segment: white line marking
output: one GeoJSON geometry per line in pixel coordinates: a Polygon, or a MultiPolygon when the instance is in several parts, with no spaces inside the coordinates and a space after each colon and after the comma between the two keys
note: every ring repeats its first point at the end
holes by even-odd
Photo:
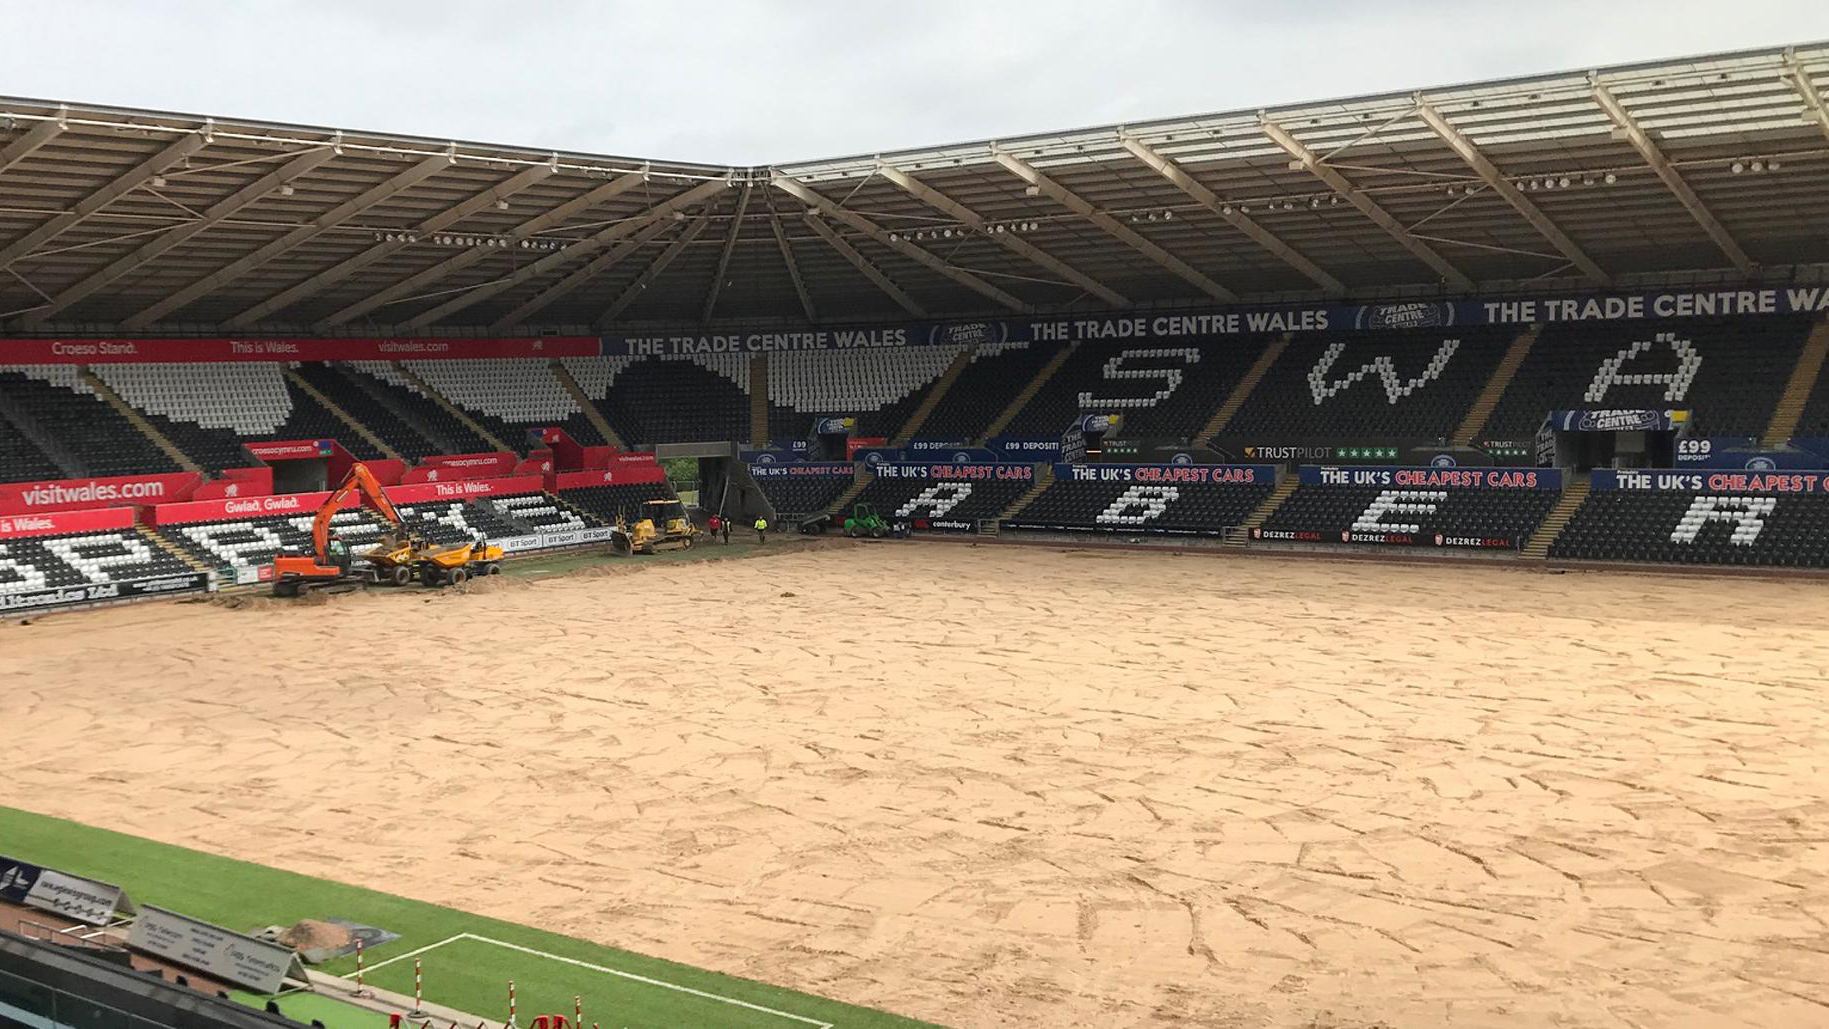
{"type": "MultiPolygon", "coordinates": [[[[435,943],[372,965],[365,965],[361,971],[365,976],[378,969],[397,962],[409,959],[454,942],[460,941],[471,934],[461,933],[435,943]]],[[[356,973],[353,971],[340,978],[353,980],[356,973]]]]}
{"type": "Polygon", "coordinates": [[[571,965],[714,1001],[744,1008],[807,1024],[820,1029],[833,1029],[833,1024],[805,1016],[789,1013],[764,1006],[671,983],[644,976],[561,956],[514,944],[464,932],[453,939],[466,938],[571,965]]]}

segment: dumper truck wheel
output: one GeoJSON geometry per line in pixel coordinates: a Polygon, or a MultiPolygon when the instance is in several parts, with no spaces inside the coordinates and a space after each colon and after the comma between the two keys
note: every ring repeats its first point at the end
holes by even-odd
{"type": "Polygon", "coordinates": [[[448,581],[451,585],[456,586],[464,584],[469,577],[467,570],[461,567],[451,568],[447,574],[448,581]]]}
{"type": "Polygon", "coordinates": [[[402,565],[393,567],[390,576],[391,582],[394,586],[403,587],[411,583],[412,575],[411,569],[402,565]]]}
{"type": "Polygon", "coordinates": [[[483,567],[483,574],[489,576],[499,575],[501,572],[500,564],[494,562],[490,562],[483,567]]]}
{"type": "Polygon", "coordinates": [[[420,581],[424,587],[434,587],[440,584],[438,569],[432,565],[428,564],[421,567],[420,572],[420,581]]]}

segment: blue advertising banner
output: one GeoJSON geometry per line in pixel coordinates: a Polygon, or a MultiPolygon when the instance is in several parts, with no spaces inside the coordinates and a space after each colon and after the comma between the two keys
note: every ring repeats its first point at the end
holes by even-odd
{"type": "Polygon", "coordinates": [[[1404,489],[1485,489],[1562,490],[1564,476],[1559,468],[1452,468],[1432,467],[1410,468],[1316,466],[1306,465],[1298,468],[1298,481],[1304,485],[1343,486],[1374,486],[1404,489]]]}
{"type": "Polygon", "coordinates": [[[986,440],[986,446],[1001,455],[1003,460],[1016,460],[1039,461],[1052,463],[1060,457],[1062,450],[1060,437],[1043,438],[1000,436],[986,440]]]}
{"type": "Polygon", "coordinates": [[[1559,410],[1550,412],[1546,423],[1553,429],[1560,431],[1587,432],[1651,431],[1669,431],[1680,428],[1688,422],[1690,413],[1686,410],[1600,409],[1596,410],[1559,410]]]}
{"type": "Polygon", "coordinates": [[[1132,483],[1148,485],[1225,484],[1250,485],[1275,484],[1277,467],[1273,465],[1213,465],[1167,464],[1126,465],[1106,464],[1084,465],[1056,464],[1053,470],[1058,480],[1083,482],[1132,483]]]}
{"type": "Polygon", "coordinates": [[[748,465],[768,465],[793,462],[806,462],[806,452],[775,448],[763,450],[739,450],[739,459],[748,465]]]}
{"type": "Polygon", "coordinates": [[[750,464],[749,469],[752,476],[759,479],[790,478],[852,478],[855,473],[855,466],[849,463],[814,462],[796,461],[795,462],[750,464]]]}
{"type": "Polygon", "coordinates": [[[886,462],[871,467],[879,478],[926,479],[945,481],[1034,481],[1034,466],[1026,464],[959,464],[886,462]]]}
{"type": "Polygon", "coordinates": [[[600,352],[607,356],[667,356],[902,348],[918,346],[964,346],[1009,342],[1062,343],[1087,340],[1184,340],[1291,332],[1348,332],[1439,327],[1829,313],[1829,286],[1765,287],[1758,288],[1490,299],[1419,301],[1359,305],[1319,304],[1243,307],[1168,314],[1121,314],[1013,321],[918,322],[868,327],[694,334],[608,335],[599,338],[600,352]]]}
{"type": "Polygon", "coordinates": [[[1761,448],[1757,439],[1749,437],[1692,437],[1678,440],[1675,457],[1678,466],[1706,468],[1726,468],[1765,471],[1784,469],[1816,470],[1829,468],[1829,457],[1809,444],[1825,442],[1820,440],[1790,440],[1783,449],[1769,450],[1761,448]]]}
{"type": "Polygon", "coordinates": [[[1704,471],[1644,469],[1620,470],[1596,469],[1591,474],[1591,488],[1595,491],[1620,490],[1643,492],[1788,494],[1809,494],[1829,492],[1829,472],[1704,471]]]}

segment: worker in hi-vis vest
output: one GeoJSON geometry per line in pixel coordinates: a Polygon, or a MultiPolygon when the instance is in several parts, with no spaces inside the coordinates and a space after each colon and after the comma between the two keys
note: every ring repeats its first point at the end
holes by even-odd
{"type": "Polygon", "coordinates": [[[759,545],[765,545],[766,541],[766,532],[768,528],[768,524],[766,518],[760,516],[755,520],[754,525],[758,538],[759,545]]]}

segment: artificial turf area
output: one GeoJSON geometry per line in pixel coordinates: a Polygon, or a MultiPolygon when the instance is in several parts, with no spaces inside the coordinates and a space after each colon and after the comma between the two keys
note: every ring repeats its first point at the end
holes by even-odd
{"type": "MultiPolygon", "coordinates": [[[[846,1029],[887,1029],[928,1025],[917,1021],[607,947],[444,907],[160,843],[0,806],[0,854],[120,884],[136,902],[152,903],[241,932],[308,918],[341,917],[399,932],[401,939],[365,953],[369,982],[382,989],[411,994],[413,961],[389,959],[420,950],[428,1001],[497,1021],[506,1017],[505,982],[516,980],[520,1024],[527,1025],[535,1014],[573,1012],[573,996],[583,996],[586,1022],[632,1029],[709,1026],[772,1029],[829,1025],[846,1029]]],[[[319,999],[288,997],[280,1002],[286,1015],[323,1019],[329,1029],[367,1029],[376,1023],[367,1013],[349,1011],[345,1021],[319,999]]],[[[343,958],[318,968],[336,975],[353,972],[354,958],[343,958]]]]}

